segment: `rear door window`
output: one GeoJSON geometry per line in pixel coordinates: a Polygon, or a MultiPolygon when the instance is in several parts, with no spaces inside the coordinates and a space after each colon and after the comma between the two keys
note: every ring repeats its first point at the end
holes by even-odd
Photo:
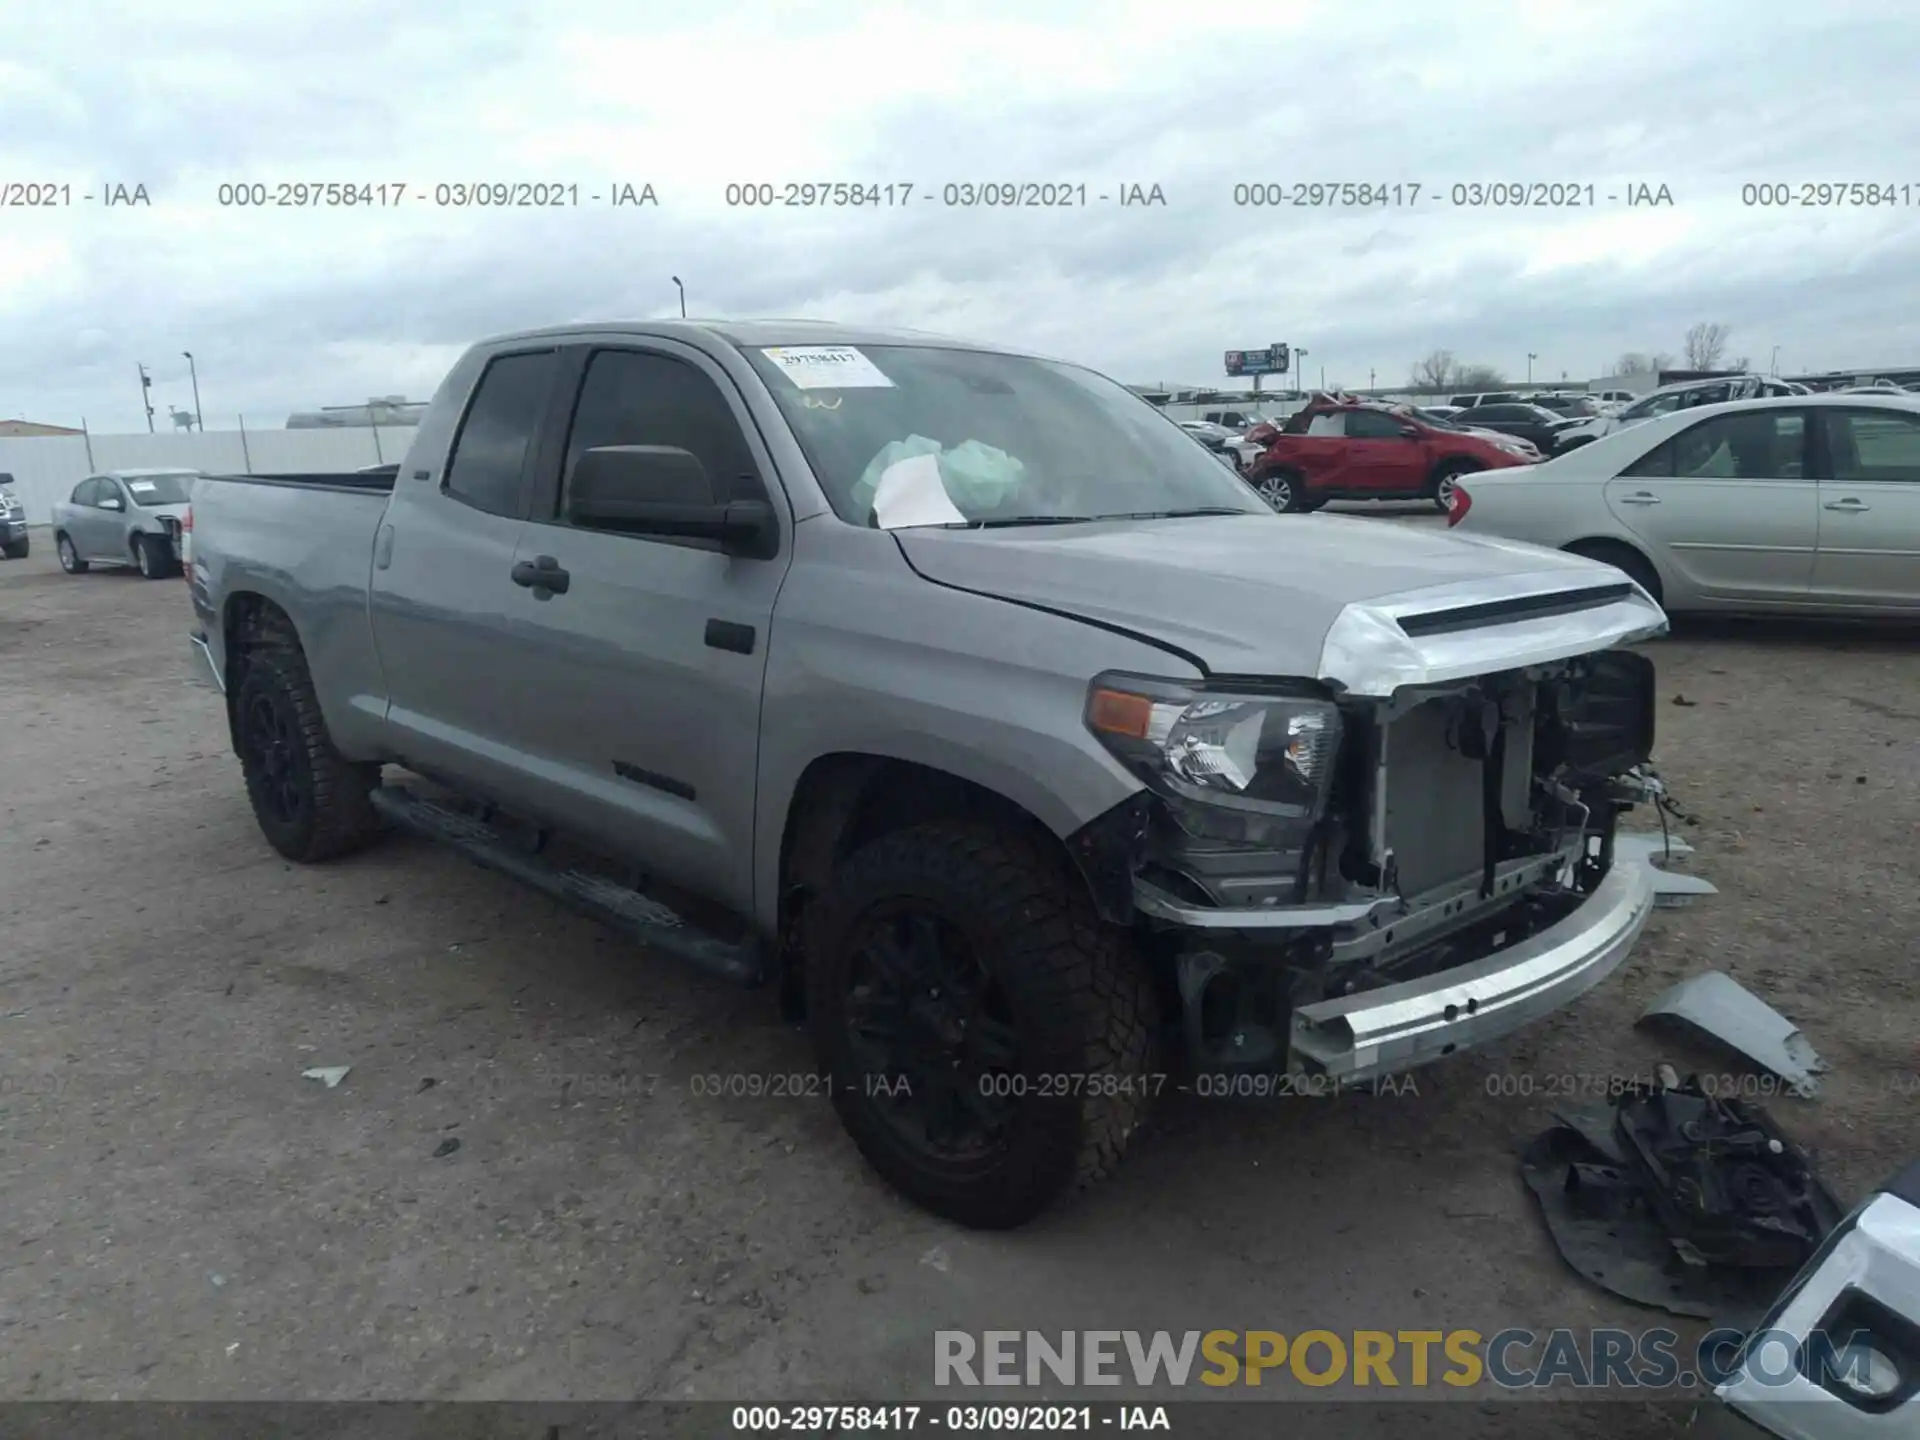
{"type": "Polygon", "coordinates": [[[442,489],[451,497],[486,513],[510,517],[520,516],[536,437],[546,417],[557,365],[556,350],[496,356],[486,367],[456,438],[442,489]]]}
{"type": "Polygon", "coordinates": [[[1853,483],[1902,482],[1920,485],[1920,417],[1893,410],[1862,409],[1825,412],[1833,479],[1853,483]]]}

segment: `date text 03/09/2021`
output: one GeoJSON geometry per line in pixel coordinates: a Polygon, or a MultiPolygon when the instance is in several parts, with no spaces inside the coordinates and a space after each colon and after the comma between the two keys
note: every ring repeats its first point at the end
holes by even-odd
{"type": "Polygon", "coordinates": [[[1003,1434],[1058,1431],[1088,1433],[1098,1430],[1147,1430],[1169,1432],[1174,1428],[1165,1405],[1116,1403],[1099,1405],[969,1404],[945,1405],[742,1405],[732,1407],[730,1419],[733,1432],[789,1436],[840,1435],[856,1432],[911,1432],[923,1429],[970,1433],[1003,1434]]]}
{"type": "Polygon", "coordinates": [[[902,181],[870,182],[854,180],[738,181],[725,184],[722,199],[728,209],[896,209],[916,207],[959,209],[1059,209],[1097,206],[1167,208],[1169,198],[1159,181],[1000,180],[973,179],[932,184],[902,181]]]}
{"type": "MultiPolygon", "coordinates": [[[[1415,1098],[1420,1094],[1418,1078],[1410,1072],[1354,1082],[1330,1075],[1281,1072],[1203,1072],[1179,1077],[1159,1072],[1141,1075],[1091,1072],[1025,1074],[1009,1072],[986,1072],[976,1080],[981,1096],[992,1099],[1135,1095],[1149,1097],[1175,1093],[1206,1099],[1273,1099],[1331,1097],[1345,1093],[1415,1098]]],[[[856,1091],[871,1097],[912,1095],[915,1080],[908,1074],[871,1073],[846,1081],[822,1072],[758,1073],[760,1072],[698,1073],[687,1081],[688,1092],[700,1099],[829,1099],[838,1091],[856,1091]]],[[[592,1089],[591,1077],[571,1077],[582,1092],[592,1089]]]]}
{"type": "Polygon", "coordinates": [[[1244,209],[1387,209],[1424,210],[1529,208],[1534,209],[1665,208],[1675,205],[1673,189],[1664,182],[1632,181],[1595,182],[1480,179],[1438,184],[1415,181],[1322,178],[1246,180],[1232,185],[1232,205],[1244,209]]]}

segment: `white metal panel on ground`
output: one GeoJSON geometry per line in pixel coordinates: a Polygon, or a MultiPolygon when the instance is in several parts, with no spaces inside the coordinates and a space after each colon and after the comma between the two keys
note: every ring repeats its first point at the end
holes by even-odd
{"type": "Polygon", "coordinates": [[[402,461],[416,433],[415,427],[222,431],[183,433],[0,438],[0,472],[14,475],[13,487],[33,525],[49,524],[52,504],[67,498],[75,485],[90,474],[109,469],[177,467],[216,473],[310,473],[343,472],[402,461]]]}

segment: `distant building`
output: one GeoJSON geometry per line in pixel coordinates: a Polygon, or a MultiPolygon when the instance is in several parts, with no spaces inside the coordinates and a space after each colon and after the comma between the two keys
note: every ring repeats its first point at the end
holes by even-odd
{"type": "Polygon", "coordinates": [[[80,429],[20,420],[0,420],[0,438],[40,437],[45,436],[76,436],[85,433],[80,429]]]}
{"type": "Polygon", "coordinates": [[[287,429],[330,428],[361,428],[417,425],[427,407],[426,402],[409,402],[402,396],[372,397],[363,405],[324,407],[316,411],[294,413],[285,424],[287,429]]]}

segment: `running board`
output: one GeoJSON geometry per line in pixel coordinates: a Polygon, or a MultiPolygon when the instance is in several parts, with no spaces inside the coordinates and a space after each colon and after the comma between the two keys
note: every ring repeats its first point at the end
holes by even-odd
{"type": "Polygon", "coordinates": [[[445,805],[418,796],[404,786],[383,785],[370,793],[373,807],[392,824],[455,849],[480,866],[508,874],[574,910],[616,928],[648,946],[670,954],[736,983],[754,986],[768,973],[757,941],[728,942],[691,926],[677,912],[636,890],[575,869],[560,870],[535,853],[516,846],[492,826],[445,805]]]}

